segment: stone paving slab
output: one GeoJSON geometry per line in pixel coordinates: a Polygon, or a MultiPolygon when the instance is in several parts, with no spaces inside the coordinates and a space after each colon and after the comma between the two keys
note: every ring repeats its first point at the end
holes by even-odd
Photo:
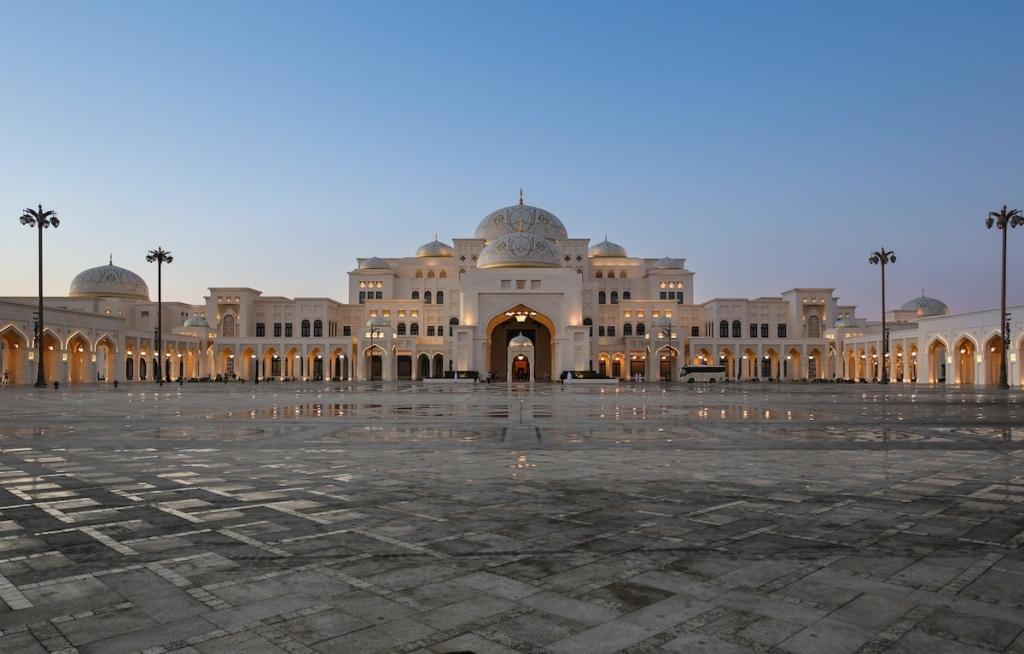
{"type": "Polygon", "coordinates": [[[858,652],[1024,652],[1024,427],[1022,394],[907,386],[730,384],[713,387],[648,384],[570,388],[557,385],[435,387],[403,384],[290,384],[48,389],[4,389],[0,394],[0,652],[450,652],[858,652]]]}

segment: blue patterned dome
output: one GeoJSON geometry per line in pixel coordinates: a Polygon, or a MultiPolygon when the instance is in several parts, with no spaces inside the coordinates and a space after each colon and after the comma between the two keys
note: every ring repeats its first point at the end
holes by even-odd
{"type": "Polygon", "coordinates": [[[911,300],[903,304],[901,309],[907,311],[914,311],[917,317],[924,317],[946,315],[949,313],[949,307],[943,302],[935,298],[928,297],[922,294],[922,296],[911,300]]]}

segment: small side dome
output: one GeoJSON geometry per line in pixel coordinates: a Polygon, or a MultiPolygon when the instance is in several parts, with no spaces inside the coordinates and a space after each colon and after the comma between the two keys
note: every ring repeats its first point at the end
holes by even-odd
{"type": "Polygon", "coordinates": [[[477,266],[482,269],[493,268],[560,268],[560,251],[556,244],[541,236],[524,232],[517,232],[500,236],[486,245],[478,257],[477,266]]]}
{"type": "Polygon", "coordinates": [[[455,253],[454,248],[448,244],[440,241],[435,238],[436,239],[419,247],[416,252],[416,257],[454,257],[455,253]]]}
{"type": "Polygon", "coordinates": [[[367,328],[372,329],[381,329],[385,328],[390,327],[390,322],[385,318],[378,316],[369,319],[366,324],[367,328]]]}
{"type": "Polygon", "coordinates": [[[513,338],[509,342],[509,348],[521,349],[524,348],[532,348],[533,344],[531,340],[524,335],[520,334],[513,338]]]}
{"type": "Polygon", "coordinates": [[[606,236],[605,240],[591,246],[588,251],[588,255],[592,258],[605,257],[619,257],[624,258],[629,256],[624,247],[615,243],[608,241],[606,236]]]}
{"type": "Polygon", "coordinates": [[[363,270],[376,270],[378,269],[383,270],[392,269],[389,263],[383,259],[374,256],[369,258],[359,260],[358,265],[358,269],[363,270]]]}
{"type": "Polygon", "coordinates": [[[682,259],[671,258],[667,256],[661,259],[660,259],[652,264],[651,269],[656,270],[684,270],[684,263],[682,259]]]}
{"type": "Polygon", "coordinates": [[[107,265],[88,269],[75,276],[70,284],[69,297],[96,298],[120,298],[149,301],[149,291],[146,282],[137,274],[129,270],[113,265],[111,260],[107,265]]]}
{"type": "Polygon", "coordinates": [[[183,326],[187,328],[210,328],[205,317],[198,314],[194,314],[184,321],[183,326]]]}
{"type": "Polygon", "coordinates": [[[914,311],[917,317],[924,317],[945,315],[949,314],[949,307],[943,302],[935,298],[928,297],[923,294],[919,297],[911,300],[903,304],[901,309],[907,311],[914,311]]]}

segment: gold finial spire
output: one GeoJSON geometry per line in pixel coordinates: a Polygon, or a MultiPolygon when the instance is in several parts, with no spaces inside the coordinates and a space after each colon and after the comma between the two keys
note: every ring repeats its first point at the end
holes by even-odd
{"type": "Polygon", "coordinates": [[[524,205],[524,201],[523,190],[521,186],[520,190],[519,199],[519,205],[522,206],[524,205]]]}
{"type": "Polygon", "coordinates": [[[108,264],[112,266],[112,253],[110,253],[109,256],[108,264]]]}

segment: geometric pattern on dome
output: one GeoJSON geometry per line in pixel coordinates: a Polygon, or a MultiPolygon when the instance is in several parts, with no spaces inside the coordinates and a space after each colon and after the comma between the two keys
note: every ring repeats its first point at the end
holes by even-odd
{"type": "Polygon", "coordinates": [[[922,292],[922,295],[903,304],[901,310],[914,311],[917,317],[924,317],[946,315],[949,313],[949,308],[945,303],[938,299],[926,296],[922,292]]]}
{"type": "Polygon", "coordinates": [[[682,259],[675,259],[667,256],[653,263],[651,267],[653,269],[661,270],[676,269],[682,270],[684,267],[682,259]]]}
{"type": "Polygon", "coordinates": [[[606,236],[604,241],[592,245],[588,251],[588,256],[592,258],[607,257],[617,257],[626,258],[628,255],[624,247],[615,243],[608,241],[606,236]]]}
{"type": "Polygon", "coordinates": [[[435,240],[420,246],[416,251],[415,257],[454,257],[455,253],[454,248],[448,244],[440,241],[435,239],[435,240]]]}
{"type": "Polygon", "coordinates": [[[88,269],[75,276],[70,284],[69,297],[103,297],[137,299],[149,301],[149,290],[147,284],[140,276],[133,272],[115,265],[111,264],[88,269]]]}
{"type": "Polygon", "coordinates": [[[567,238],[567,232],[562,222],[553,214],[543,209],[523,204],[518,204],[500,209],[487,215],[475,230],[475,238],[483,239],[489,242],[503,235],[513,233],[531,233],[550,240],[563,239],[567,238]]]}
{"type": "Polygon", "coordinates": [[[557,268],[561,265],[559,259],[560,252],[557,245],[543,237],[529,232],[514,232],[497,237],[485,246],[478,257],[477,266],[482,269],[491,268],[557,268]]]}
{"type": "Polygon", "coordinates": [[[520,334],[510,340],[508,346],[510,348],[530,348],[535,347],[533,343],[527,336],[520,334]]]}
{"type": "Polygon", "coordinates": [[[358,265],[358,269],[368,270],[383,269],[390,269],[391,267],[388,262],[380,258],[373,256],[359,261],[358,265]]]}

